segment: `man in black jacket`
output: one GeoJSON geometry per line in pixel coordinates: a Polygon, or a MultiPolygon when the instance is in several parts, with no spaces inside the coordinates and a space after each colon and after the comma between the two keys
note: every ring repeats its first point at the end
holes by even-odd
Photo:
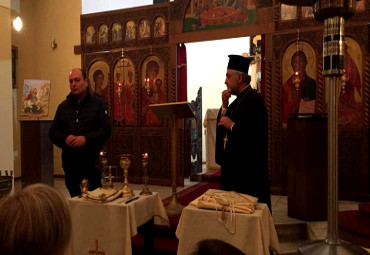
{"type": "Polygon", "coordinates": [[[80,186],[81,182],[84,178],[88,179],[90,190],[93,190],[101,186],[101,173],[95,166],[99,157],[99,153],[104,143],[111,136],[111,123],[108,114],[107,105],[99,95],[91,94],[88,88],[88,82],[85,71],[75,68],[70,72],[69,77],[70,92],[66,99],[58,106],[53,123],[49,131],[49,135],[51,140],[54,144],[62,149],[62,164],[65,174],[65,182],[71,196],[73,197],[81,194],[80,186]]]}
{"type": "Polygon", "coordinates": [[[229,60],[225,82],[227,89],[222,92],[222,106],[218,114],[216,134],[216,162],[221,165],[221,174],[220,187],[222,190],[233,191],[250,195],[258,198],[260,203],[266,203],[271,211],[270,189],[267,157],[268,143],[268,132],[267,111],[264,102],[260,93],[253,89],[250,85],[251,78],[248,74],[249,65],[252,59],[237,55],[229,55],[229,60]],[[229,97],[236,94],[237,98],[229,105],[229,97]]]}

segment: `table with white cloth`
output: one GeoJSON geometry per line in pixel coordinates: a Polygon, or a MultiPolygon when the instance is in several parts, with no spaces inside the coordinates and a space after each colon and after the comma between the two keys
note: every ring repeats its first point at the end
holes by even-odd
{"type": "Polygon", "coordinates": [[[220,169],[220,165],[218,165],[215,161],[215,150],[216,132],[217,118],[219,110],[220,109],[207,109],[203,123],[203,127],[205,128],[205,132],[206,152],[206,162],[207,170],[216,169],[220,169]]]}
{"type": "MultiPolygon", "coordinates": [[[[68,200],[72,221],[72,238],[66,254],[73,255],[89,254],[89,251],[95,250],[97,242],[99,251],[103,251],[105,255],[132,254],[131,237],[135,236],[138,232],[138,227],[141,226],[154,219],[154,224],[169,226],[169,221],[161,199],[157,191],[152,194],[147,196],[139,196],[139,199],[126,204],[127,198],[119,198],[110,202],[104,203],[86,200],[79,197],[75,197],[68,200]]],[[[138,195],[141,191],[134,191],[138,195]]]]}
{"type": "MultiPolygon", "coordinates": [[[[226,242],[236,247],[242,251],[247,255],[270,255],[269,250],[272,250],[279,254],[280,252],[280,246],[274,224],[269,210],[266,204],[262,203],[258,203],[255,212],[250,214],[235,213],[235,232],[233,235],[226,227],[223,223],[218,220],[218,216],[222,213],[216,210],[200,209],[192,205],[185,207],[182,213],[177,228],[176,235],[179,240],[177,255],[183,255],[191,254],[196,248],[198,242],[205,239],[218,239],[226,242]]],[[[226,217],[230,217],[230,213],[226,212],[226,217]]]]}

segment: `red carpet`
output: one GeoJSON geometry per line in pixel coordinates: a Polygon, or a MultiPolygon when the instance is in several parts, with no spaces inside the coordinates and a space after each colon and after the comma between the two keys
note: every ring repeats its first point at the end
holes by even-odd
{"type": "MultiPolygon", "coordinates": [[[[170,228],[163,226],[154,226],[154,255],[176,255],[177,252],[178,240],[175,235],[175,233],[180,216],[173,217],[169,217],[170,224],[170,228]]],[[[197,184],[183,190],[177,193],[177,197],[178,201],[181,205],[186,206],[192,201],[204,193],[209,189],[219,189],[219,183],[214,181],[210,182],[201,182],[197,184]]],[[[144,248],[144,239],[142,234],[139,228],[139,234],[132,238],[133,255],[145,255],[144,248]]],[[[171,200],[171,196],[162,200],[165,207],[171,200]]]]}
{"type": "Polygon", "coordinates": [[[221,181],[220,180],[220,170],[210,170],[208,171],[202,175],[202,181],[217,182],[221,181]]]}
{"type": "Polygon", "coordinates": [[[343,211],[339,212],[338,216],[339,230],[340,238],[355,244],[368,248],[370,248],[370,203],[359,203],[359,210],[355,210],[343,211]]]}

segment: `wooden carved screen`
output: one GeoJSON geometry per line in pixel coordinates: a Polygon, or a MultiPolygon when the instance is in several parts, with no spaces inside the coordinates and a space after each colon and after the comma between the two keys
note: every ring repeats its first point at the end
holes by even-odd
{"type": "MultiPolygon", "coordinates": [[[[314,73],[311,69],[312,77],[316,83],[314,113],[321,114],[327,112],[327,103],[325,78],[322,74],[322,50],[323,26],[306,13],[303,7],[295,7],[292,17],[283,16],[283,11],[280,5],[275,7],[276,27],[277,31],[271,37],[272,46],[271,59],[266,60],[266,96],[269,103],[269,122],[271,137],[270,145],[271,161],[271,189],[273,194],[286,194],[287,186],[287,160],[289,153],[287,146],[287,130],[284,124],[284,89],[291,74],[287,74],[287,70],[291,70],[291,59],[294,55],[293,51],[303,52],[309,62],[313,62],[315,66],[314,73]],[[299,48],[296,48],[298,29],[300,30],[299,48]]],[[[354,18],[346,22],[346,41],[348,48],[348,56],[346,56],[346,64],[352,62],[351,71],[358,70],[356,75],[352,75],[340,91],[338,110],[338,124],[339,128],[338,139],[338,150],[339,198],[352,200],[369,198],[369,163],[368,159],[369,151],[368,147],[369,139],[369,101],[365,99],[369,97],[369,67],[370,55],[367,48],[370,28],[365,17],[367,12],[359,11],[354,18]],[[351,101],[351,107],[346,107],[347,101],[351,101]],[[350,112],[349,108],[356,108],[357,110],[350,112]]]]}
{"type": "MultiPolygon", "coordinates": [[[[167,121],[157,119],[147,105],[175,101],[175,68],[170,67],[171,58],[176,57],[171,52],[171,48],[168,44],[168,13],[169,3],[147,7],[85,15],[81,15],[81,48],[83,67],[88,72],[91,90],[101,95],[108,104],[113,128],[111,137],[105,145],[110,165],[117,166],[118,170],[117,176],[122,178],[123,172],[119,165],[119,155],[128,153],[132,155],[132,162],[128,174],[129,182],[142,183],[142,172],[141,157],[144,152],[149,154],[149,183],[160,185],[171,185],[170,166],[170,141],[169,130],[167,121]]],[[[183,185],[183,169],[179,166],[178,175],[178,185],[183,185]]],[[[183,147],[184,140],[183,131],[180,130],[179,148],[183,147]]],[[[174,153],[178,158],[178,162],[182,162],[183,153],[174,153]]]]}

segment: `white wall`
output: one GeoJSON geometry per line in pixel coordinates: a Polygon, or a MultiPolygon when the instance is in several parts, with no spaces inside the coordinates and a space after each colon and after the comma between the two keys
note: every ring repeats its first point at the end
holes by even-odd
{"type": "MultiPolygon", "coordinates": [[[[234,54],[239,56],[243,53],[249,53],[250,43],[250,37],[243,37],[241,38],[227,39],[223,40],[189,43],[186,44],[187,56],[187,71],[188,93],[188,101],[190,102],[196,98],[199,87],[202,87],[202,121],[203,121],[207,108],[217,108],[221,107],[221,93],[226,87],[225,83],[227,65],[229,60],[228,55],[234,54]]],[[[206,158],[205,144],[204,127],[202,130],[202,161],[205,162],[206,158]]]]}
{"type": "MultiPolygon", "coordinates": [[[[0,73],[1,80],[0,87],[0,111],[1,121],[0,144],[0,170],[14,170],[13,153],[13,132],[12,128],[13,124],[12,95],[12,83],[11,60],[11,18],[10,1],[1,0],[0,3],[0,73]]],[[[4,172],[2,172],[3,176],[4,172]]]]}
{"type": "Polygon", "coordinates": [[[152,5],[153,4],[153,0],[103,0],[82,0],[82,14],[94,13],[99,12],[114,10],[121,9],[130,8],[148,5],[152,5]]]}

